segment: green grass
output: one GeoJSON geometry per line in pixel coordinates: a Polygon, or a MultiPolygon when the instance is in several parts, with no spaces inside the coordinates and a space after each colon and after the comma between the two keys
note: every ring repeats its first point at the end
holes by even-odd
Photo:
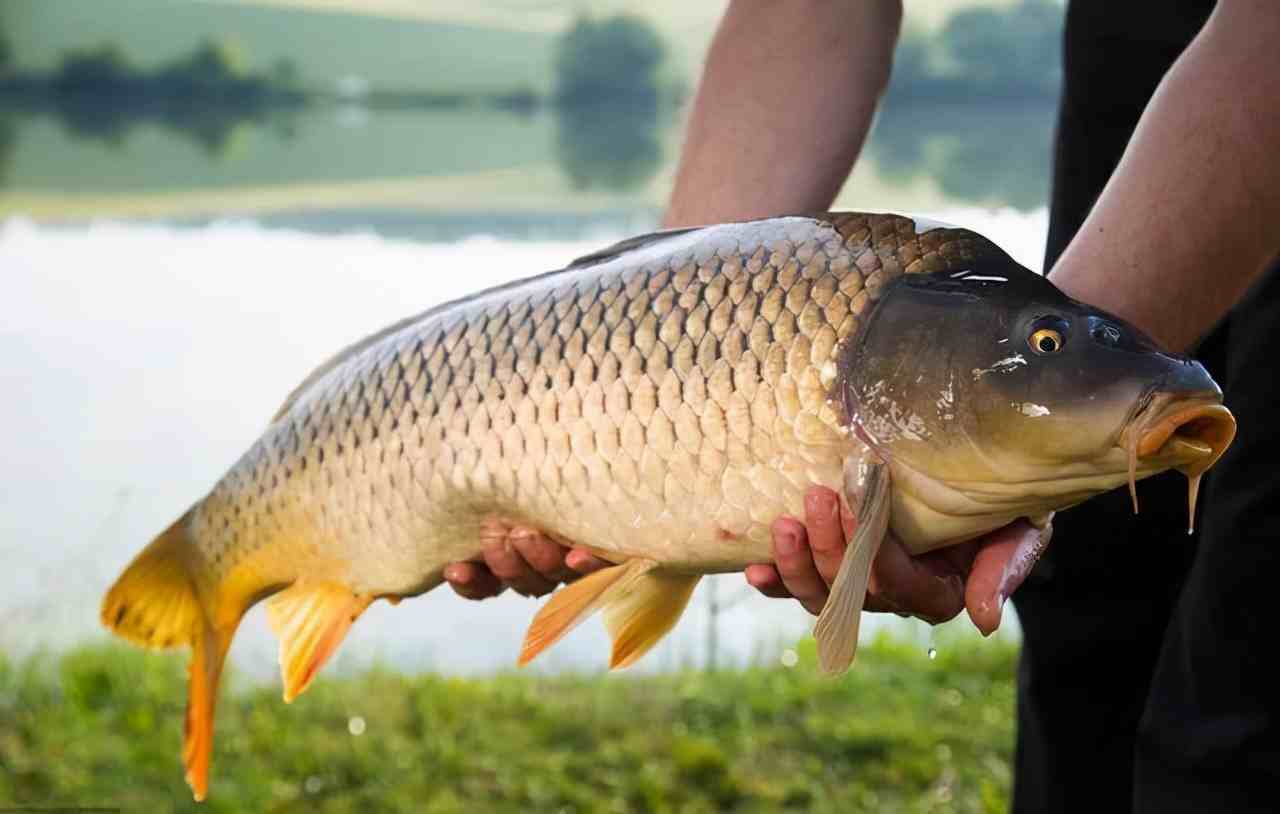
{"type": "Polygon", "coordinates": [[[221,699],[209,802],[193,805],[181,780],[178,745],[184,696],[182,658],[112,646],[79,649],[58,657],[0,661],[0,804],[120,806],[124,811],[584,811],[1002,811],[1009,791],[1015,646],[995,641],[947,646],[934,662],[915,646],[883,640],[863,649],[854,670],[836,681],[818,676],[811,648],[803,648],[798,666],[652,676],[541,676],[511,673],[480,679],[410,676],[382,669],[351,677],[323,678],[290,708],[281,703],[278,689],[230,679],[221,699]],[[354,718],[364,721],[362,734],[350,734],[354,718]]]}

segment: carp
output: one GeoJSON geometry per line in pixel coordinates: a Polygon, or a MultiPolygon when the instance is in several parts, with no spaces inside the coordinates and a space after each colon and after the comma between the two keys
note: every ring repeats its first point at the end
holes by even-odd
{"type": "Polygon", "coordinates": [[[611,666],[631,665],[675,626],[700,576],[770,560],[769,525],[779,514],[800,514],[805,490],[814,484],[837,488],[859,521],[815,630],[822,669],[840,672],[852,663],[871,561],[889,533],[916,554],[967,541],[1016,521],[1046,527],[1050,513],[1167,469],[1187,474],[1192,513],[1198,480],[1231,443],[1236,425],[1215,382],[1198,362],[1163,350],[1126,322],[1066,296],[974,231],[892,214],[829,213],[666,231],[627,240],[553,271],[429,309],[358,342],[327,361],[292,392],[262,435],[208,493],[137,556],[104,598],[101,619],[114,632],[145,647],[192,647],[184,745],[186,776],[198,800],[206,795],[217,687],[227,649],[246,609],[263,599],[278,640],[286,702],[301,694],[371,602],[415,596],[438,586],[449,562],[478,558],[485,534],[520,524],[615,564],[558,589],[534,617],[518,659],[524,664],[598,609],[614,641],[611,666]]]}

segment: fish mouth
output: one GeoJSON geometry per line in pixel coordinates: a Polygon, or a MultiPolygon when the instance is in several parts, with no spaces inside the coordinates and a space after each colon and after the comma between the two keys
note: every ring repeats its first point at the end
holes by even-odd
{"type": "Polygon", "coordinates": [[[1147,401],[1133,418],[1122,439],[1128,453],[1129,467],[1129,489],[1136,514],[1138,510],[1136,476],[1139,459],[1152,472],[1167,468],[1177,469],[1188,478],[1189,533],[1193,530],[1196,503],[1201,476],[1221,457],[1235,437],[1236,423],[1233,414],[1222,404],[1220,392],[1210,391],[1202,393],[1156,393],[1147,401]]]}
{"type": "Polygon", "coordinates": [[[1189,403],[1182,397],[1162,411],[1154,413],[1144,424],[1137,436],[1137,454],[1140,459],[1154,463],[1168,461],[1188,475],[1198,475],[1209,469],[1221,456],[1232,442],[1236,432],[1236,423],[1231,411],[1218,401],[1200,401],[1189,403]]]}

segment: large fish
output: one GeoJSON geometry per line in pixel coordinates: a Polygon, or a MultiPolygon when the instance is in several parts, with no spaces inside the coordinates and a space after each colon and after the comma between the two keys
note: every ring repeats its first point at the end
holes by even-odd
{"type": "Polygon", "coordinates": [[[598,608],[613,638],[613,666],[630,665],[675,624],[700,576],[770,560],[769,523],[780,514],[801,512],[803,492],[814,483],[839,488],[860,520],[816,629],[822,666],[837,671],[851,663],[871,559],[888,531],[917,553],[965,541],[1023,518],[1041,525],[1050,513],[1155,472],[1177,467],[1195,484],[1231,441],[1235,423],[1203,366],[1157,346],[1118,318],[1072,300],[973,231],[895,215],[827,214],[669,231],[628,240],[551,272],[428,310],[355,344],[320,367],[293,392],[262,435],[206,496],[138,555],[103,600],[102,619],[117,634],[148,647],[193,647],[183,760],[197,799],[206,793],[216,689],[226,650],[246,609],[268,596],[268,621],[278,635],[286,701],[303,691],[370,602],[418,595],[439,585],[447,562],[477,558],[485,529],[520,523],[617,564],[559,589],[533,619],[519,659],[526,662],[598,608]]]}

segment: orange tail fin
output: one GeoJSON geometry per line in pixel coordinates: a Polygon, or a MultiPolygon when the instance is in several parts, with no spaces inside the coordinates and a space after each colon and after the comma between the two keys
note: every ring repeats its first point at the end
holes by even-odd
{"type": "Polygon", "coordinates": [[[207,789],[217,688],[225,657],[238,620],[228,628],[215,628],[209,612],[198,595],[187,564],[192,550],[188,514],[179,519],[138,555],[107,593],[101,609],[101,621],[113,632],[137,644],[150,648],[165,648],[189,644],[193,651],[189,672],[189,694],[184,733],[184,758],[187,780],[197,801],[204,799],[207,789]]]}

